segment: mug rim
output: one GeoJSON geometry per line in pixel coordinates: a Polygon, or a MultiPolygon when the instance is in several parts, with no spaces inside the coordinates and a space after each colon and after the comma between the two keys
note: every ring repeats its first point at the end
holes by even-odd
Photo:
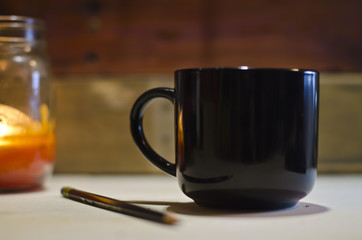
{"type": "Polygon", "coordinates": [[[187,68],[179,69],[175,70],[175,73],[181,72],[196,71],[201,71],[220,70],[237,70],[248,71],[252,70],[253,71],[270,71],[289,72],[309,73],[316,74],[320,73],[319,72],[319,71],[311,69],[297,68],[282,68],[262,67],[258,67],[240,66],[236,66],[234,67],[205,67],[187,68]]]}

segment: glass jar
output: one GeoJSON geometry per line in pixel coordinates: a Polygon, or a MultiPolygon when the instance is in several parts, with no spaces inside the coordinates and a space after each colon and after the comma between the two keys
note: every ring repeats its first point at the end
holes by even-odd
{"type": "Polygon", "coordinates": [[[54,132],[55,122],[54,118],[52,81],[49,76],[49,64],[46,52],[46,43],[44,37],[44,23],[40,20],[26,17],[14,16],[0,16],[0,192],[38,189],[42,187],[46,178],[51,175],[55,156],[55,137],[54,132]]]}

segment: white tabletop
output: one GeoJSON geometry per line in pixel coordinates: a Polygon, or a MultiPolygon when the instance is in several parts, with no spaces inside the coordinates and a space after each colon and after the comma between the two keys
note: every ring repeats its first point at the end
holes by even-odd
{"type": "Polygon", "coordinates": [[[183,195],[177,184],[176,179],[169,176],[157,175],[56,175],[48,183],[44,190],[34,192],[11,194],[0,194],[0,239],[8,239],[104,239],[205,239],[286,239],[290,240],[333,239],[362,239],[362,175],[322,175],[318,177],[314,190],[295,207],[291,209],[267,212],[255,213],[238,212],[208,209],[196,206],[190,199],[183,195]],[[60,193],[61,186],[68,186],[118,199],[145,204],[144,206],[158,210],[168,210],[181,221],[174,225],[166,225],[148,221],[96,208],[63,198],[60,193]]]}

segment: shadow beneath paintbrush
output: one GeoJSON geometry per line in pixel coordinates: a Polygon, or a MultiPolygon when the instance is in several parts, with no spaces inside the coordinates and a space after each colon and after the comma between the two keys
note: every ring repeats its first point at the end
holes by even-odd
{"type": "Polygon", "coordinates": [[[278,210],[266,211],[260,211],[238,210],[232,210],[216,209],[204,207],[198,205],[193,202],[173,202],[151,201],[128,201],[126,202],[134,204],[151,205],[158,205],[167,206],[167,210],[174,213],[187,215],[200,216],[222,216],[233,217],[231,216],[240,217],[260,218],[277,217],[283,217],[300,216],[318,214],[324,213],[330,210],[330,209],[324,206],[319,205],[310,203],[303,202],[299,202],[296,206],[290,208],[278,210]]]}

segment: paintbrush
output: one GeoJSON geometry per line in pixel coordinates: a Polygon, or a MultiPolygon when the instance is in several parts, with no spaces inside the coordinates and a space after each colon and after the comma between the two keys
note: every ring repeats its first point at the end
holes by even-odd
{"type": "Polygon", "coordinates": [[[145,219],[161,223],[168,224],[173,224],[178,221],[173,217],[168,214],[169,213],[160,212],[142,207],[122,201],[91,193],[79,190],[69,187],[63,187],[61,190],[62,195],[66,198],[82,203],[96,207],[108,210],[119,213],[122,213],[127,215],[145,219]]]}

